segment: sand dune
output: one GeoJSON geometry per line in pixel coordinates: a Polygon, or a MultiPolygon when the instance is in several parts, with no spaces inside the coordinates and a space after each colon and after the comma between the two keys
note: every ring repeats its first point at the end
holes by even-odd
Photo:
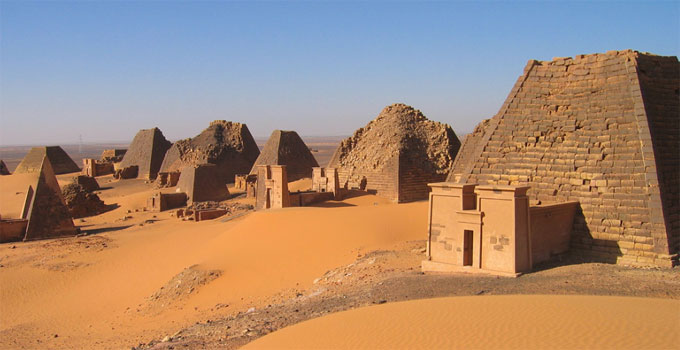
{"type": "Polygon", "coordinates": [[[229,221],[183,222],[165,213],[137,212],[153,189],[149,185],[135,180],[108,183],[106,178],[100,178],[100,186],[114,188],[101,191],[101,196],[107,204],[118,203],[119,208],[78,223],[88,229],[114,229],[94,236],[15,244],[0,245],[3,267],[0,271],[0,348],[25,348],[118,349],[172,333],[195,321],[266,305],[281,299],[295,297],[295,291],[309,287],[313,280],[333,268],[354,261],[359,251],[383,248],[406,240],[423,239],[427,202],[402,205],[388,204],[373,195],[351,198],[333,208],[290,208],[251,213],[245,217],[229,221]],[[181,281],[176,277],[190,267],[198,271],[220,271],[217,278],[205,280],[186,289],[182,297],[164,297],[161,288],[181,281]],[[133,218],[123,221],[119,219],[127,215],[133,218]],[[154,224],[143,224],[148,219],[154,220],[154,224]],[[217,304],[230,306],[218,309],[217,304]]]}
{"type": "Polygon", "coordinates": [[[308,321],[280,330],[246,345],[243,349],[677,349],[680,330],[680,301],[645,298],[580,296],[483,296],[479,297],[455,297],[431,299],[386,304],[342,312],[308,321]]]}

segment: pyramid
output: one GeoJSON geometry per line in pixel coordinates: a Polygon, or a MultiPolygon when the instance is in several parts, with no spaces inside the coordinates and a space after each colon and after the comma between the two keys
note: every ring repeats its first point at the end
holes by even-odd
{"type": "Polygon", "coordinates": [[[3,160],[0,159],[0,175],[10,175],[10,173],[6,165],[3,160]]]}
{"type": "Polygon", "coordinates": [[[160,168],[160,172],[178,172],[188,166],[197,166],[201,164],[215,164],[217,175],[224,178],[229,182],[234,182],[234,175],[248,173],[260,153],[256,143],[245,124],[221,120],[217,120],[210,123],[209,127],[193,138],[181,140],[174,143],[165,156],[160,168]]]}
{"type": "Polygon", "coordinates": [[[172,144],[164,136],[159,128],[153,128],[151,129],[142,129],[137,133],[125,154],[120,164],[120,168],[125,168],[133,166],[138,166],[138,178],[155,179],[158,173],[165,154],[172,144]]]}
{"type": "Polygon", "coordinates": [[[426,199],[429,192],[428,183],[443,181],[446,177],[460,146],[460,142],[451,127],[445,124],[428,120],[420,111],[404,104],[394,104],[384,108],[377,118],[358,130],[349,138],[342,141],[329,162],[328,167],[337,169],[341,187],[363,189],[374,192],[378,195],[397,202],[403,202],[426,199]]]}
{"type": "Polygon", "coordinates": [[[80,168],[76,164],[60,146],[49,146],[45,147],[33,147],[27,154],[16,168],[15,173],[23,173],[38,172],[42,164],[42,160],[46,156],[52,165],[55,174],[59,175],[60,174],[79,172],[80,168]]]}
{"type": "Polygon", "coordinates": [[[67,209],[49,159],[45,155],[41,161],[37,172],[22,173],[4,176],[0,180],[0,194],[2,198],[0,202],[0,217],[4,220],[26,220],[27,224],[23,236],[23,240],[31,240],[56,237],[68,235],[75,235],[77,231],[67,209]]]}
{"type": "Polygon", "coordinates": [[[274,130],[271,135],[253,166],[249,174],[257,174],[257,165],[287,165],[288,181],[293,181],[304,178],[312,178],[312,167],[318,167],[318,163],[307,146],[295,131],[290,131],[274,130]]]}
{"type": "Polygon", "coordinates": [[[468,183],[530,186],[529,198],[543,203],[579,201],[581,209],[574,221],[571,243],[572,252],[603,261],[630,264],[668,266],[677,263],[680,241],[680,65],[676,57],[666,57],[626,50],[541,61],[530,60],[498,113],[490,120],[482,123],[465,142],[447,180],[468,183]]]}

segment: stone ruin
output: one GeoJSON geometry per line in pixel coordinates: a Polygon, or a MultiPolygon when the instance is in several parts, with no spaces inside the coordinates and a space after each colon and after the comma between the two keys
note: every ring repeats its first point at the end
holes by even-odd
{"type": "Polygon", "coordinates": [[[299,135],[294,131],[290,131],[274,130],[254,164],[250,172],[251,175],[256,174],[258,166],[263,165],[284,165],[287,167],[288,181],[295,181],[304,178],[310,178],[312,175],[312,168],[319,166],[316,160],[309,149],[299,135]]]}
{"type": "Polygon", "coordinates": [[[315,167],[313,169],[312,182],[312,186],[311,190],[315,192],[325,193],[324,192],[332,193],[335,200],[341,200],[341,189],[339,185],[339,179],[337,169],[333,168],[327,168],[315,167]]]}
{"type": "MultiPolygon", "coordinates": [[[[172,144],[165,138],[160,129],[156,128],[150,129],[142,129],[137,133],[118,166],[116,172],[125,175],[127,172],[128,176],[134,172],[126,169],[137,166],[136,177],[154,180],[157,176],[166,153],[172,144]]],[[[130,178],[121,175],[117,178],[130,178]]]]}
{"type": "Polygon", "coordinates": [[[177,186],[177,192],[184,192],[187,196],[187,203],[190,204],[197,202],[212,201],[222,201],[229,198],[230,194],[227,188],[227,179],[221,175],[216,164],[201,164],[194,166],[187,166],[182,171],[177,186]]]}
{"type": "Polygon", "coordinates": [[[290,193],[288,187],[287,170],[287,166],[283,165],[259,165],[257,174],[256,199],[255,209],[259,210],[275,208],[296,207],[307,206],[314,203],[335,199],[334,192],[310,191],[290,193]]]}
{"type": "Polygon", "coordinates": [[[108,207],[98,196],[95,192],[76,182],[65,185],[62,189],[62,196],[72,218],[79,218],[97,215],[106,211],[108,207]]]}
{"type": "Polygon", "coordinates": [[[6,165],[3,160],[0,159],[0,175],[10,175],[10,173],[6,165]]]}
{"type": "Polygon", "coordinates": [[[246,198],[256,197],[257,174],[236,174],[235,177],[234,188],[238,190],[246,191],[246,198]]]}
{"type": "Polygon", "coordinates": [[[188,197],[186,193],[182,192],[176,193],[169,193],[155,192],[147,201],[146,208],[153,212],[160,212],[168,210],[182,207],[186,206],[188,197]]]}
{"type": "Polygon", "coordinates": [[[527,195],[532,201],[543,204],[576,201],[580,203],[574,220],[570,246],[572,253],[601,261],[640,265],[671,266],[678,263],[680,240],[680,66],[676,57],[666,57],[626,50],[541,61],[530,60],[499,111],[492,119],[482,122],[464,142],[461,153],[454,163],[448,180],[468,184],[530,186],[527,195]]]}
{"type": "Polygon", "coordinates": [[[327,166],[338,170],[340,187],[373,191],[380,196],[398,202],[426,199],[429,191],[427,183],[444,181],[460,147],[460,143],[455,133],[448,125],[428,120],[420,111],[403,104],[395,104],[385,107],[377,118],[358,130],[349,138],[342,141],[327,166]]]}
{"type": "Polygon", "coordinates": [[[220,178],[233,180],[235,175],[248,173],[260,153],[259,149],[245,124],[220,120],[210,122],[210,126],[194,138],[181,140],[174,143],[165,156],[160,167],[160,173],[181,172],[186,166],[197,166],[203,164],[215,164],[215,170],[220,178]]]}
{"type": "Polygon", "coordinates": [[[17,173],[0,177],[0,242],[42,239],[70,235],[75,235],[77,231],[67,208],[51,164],[47,155],[43,155],[39,168],[32,166],[33,158],[30,165],[23,167],[23,171],[32,170],[36,171],[17,173]]]}
{"type": "Polygon", "coordinates": [[[460,184],[448,182],[430,184],[433,190],[430,195],[428,228],[427,259],[422,262],[422,270],[427,271],[448,272],[452,271],[492,273],[497,275],[514,276],[530,271],[534,265],[566,252],[569,248],[570,235],[575,212],[578,202],[571,202],[539,206],[530,206],[526,194],[529,186],[478,186],[474,184],[460,184]]]}
{"type": "Polygon", "coordinates": [[[46,147],[33,147],[27,154],[19,164],[15,170],[15,173],[19,174],[24,173],[32,173],[39,172],[42,166],[43,158],[47,157],[56,175],[77,172],[81,170],[65,151],[59,146],[48,146],[46,147]]]}
{"type": "Polygon", "coordinates": [[[83,167],[82,172],[84,175],[93,177],[107,175],[116,173],[115,164],[121,162],[126,152],[126,149],[108,149],[103,151],[100,159],[88,158],[83,158],[83,167]]]}
{"type": "Polygon", "coordinates": [[[79,175],[74,177],[72,182],[81,186],[88,192],[92,192],[100,189],[100,187],[97,181],[94,177],[82,175],[79,175]]]}
{"type": "Polygon", "coordinates": [[[104,162],[115,163],[122,161],[123,158],[127,150],[128,149],[107,149],[103,151],[101,156],[100,161],[104,162]]]}

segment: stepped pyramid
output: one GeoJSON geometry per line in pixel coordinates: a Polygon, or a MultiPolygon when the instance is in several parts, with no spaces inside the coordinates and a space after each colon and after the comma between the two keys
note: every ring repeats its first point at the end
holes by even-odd
{"type": "Polygon", "coordinates": [[[499,112],[491,119],[482,123],[465,142],[448,179],[464,183],[526,185],[532,186],[528,194],[534,200],[545,202],[580,201],[581,210],[574,222],[571,244],[573,252],[606,261],[633,264],[668,266],[677,262],[680,242],[680,65],[676,57],[666,57],[626,50],[556,59],[552,61],[529,61],[499,112]]]}
{"type": "Polygon", "coordinates": [[[460,142],[451,127],[445,124],[428,120],[420,111],[404,104],[394,104],[384,108],[377,118],[355,132],[353,136],[342,141],[329,162],[328,168],[337,168],[341,187],[363,189],[376,192],[380,196],[399,202],[427,199],[429,191],[428,183],[444,181],[460,146],[460,142]]]}
{"type": "Polygon", "coordinates": [[[59,186],[50,162],[47,156],[43,156],[37,171],[9,175],[0,177],[0,217],[4,220],[16,221],[25,220],[25,230],[18,239],[31,240],[56,237],[77,234],[76,229],[66,206],[59,186]]]}
{"type": "Polygon", "coordinates": [[[295,131],[290,131],[274,130],[271,135],[253,166],[249,174],[257,174],[257,165],[286,165],[287,169],[288,181],[293,181],[304,178],[311,178],[312,174],[312,168],[319,166],[316,160],[304,142],[295,131]]]}
{"type": "Polygon", "coordinates": [[[248,173],[260,153],[259,149],[248,129],[246,124],[221,120],[217,120],[210,123],[209,127],[193,138],[181,140],[174,143],[165,156],[160,168],[162,172],[179,172],[187,166],[197,166],[203,164],[215,164],[217,176],[223,178],[230,183],[234,181],[234,175],[248,173]]]}
{"type": "Polygon", "coordinates": [[[151,129],[142,129],[136,135],[127,150],[120,164],[120,168],[134,166],[138,166],[138,177],[150,179],[155,179],[158,173],[167,150],[170,148],[171,144],[164,136],[159,128],[153,128],[151,129]]]}
{"type": "Polygon", "coordinates": [[[22,173],[39,172],[42,165],[43,158],[47,157],[51,164],[55,174],[61,174],[79,172],[80,168],[76,164],[60,146],[48,146],[46,147],[33,147],[22,160],[15,170],[15,173],[22,173]]]}

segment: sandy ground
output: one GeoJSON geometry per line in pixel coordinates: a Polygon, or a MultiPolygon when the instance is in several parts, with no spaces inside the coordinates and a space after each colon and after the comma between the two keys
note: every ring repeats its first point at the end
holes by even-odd
{"type": "Polygon", "coordinates": [[[252,342],[242,349],[534,349],[677,349],[680,330],[680,301],[647,298],[577,296],[513,295],[509,296],[455,297],[418,300],[378,305],[337,313],[288,327],[252,342]]]}
{"type": "MultiPolygon", "coordinates": [[[[541,267],[536,272],[514,279],[477,275],[421,274],[419,266],[424,256],[427,201],[397,205],[371,195],[355,196],[342,201],[331,201],[314,207],[271,210],[201,222],[183,221],[173,216],[173,212],[153,213],[145,210],[146,200],[156,188],[142,180],[115,180],[106,175],[97,179],[102,189],[96,192],[112,209],[100,215],[76,220],[77,226],[88,235],[42,241],[0,244],[0,349],[147,349],[235,349],[276,330],[331,313],[370,305],[453,295],[561,294],[612,295],[680,299],[680,270],[634,269],[621,266],[565,261],[541,267]]],[[[308,179],[289,184],[292,191],[303,190],[311,184],[308,179]]],[[[232,188],[233,202],[253,203],[232,188]]],[[[68,183],[74,174],[58,175],[61,186],[68,183]]]]}
{"type": "MultiPolygon", "coordinates": [[[[397,206],[374,196],[356,197],[334,203],[332,207],[290,208],[253,213],[227,222],[220,220],[201,222],[182,221],[172,217],[170,212],[153,213],[142,210],[153,188],[142,180],[113,181],[110,176],[97,179],[103,189],[99,193],[106,204],[116,204],[117,208],[100,215],[75,221],[89,236],[0,245],[0,347],[4,349],[28,348],[59,349],[120,349],[173,333],[185,326],[209,318],[224,316],[253,307],[260,308],[287,298],[311,286],[314,279],[333,268],[353,261],[358,254],[423,236],[425,202],[397,206]]],[[[60,184],[68,183],[70,175],[59,175],[60,184]]]]}

